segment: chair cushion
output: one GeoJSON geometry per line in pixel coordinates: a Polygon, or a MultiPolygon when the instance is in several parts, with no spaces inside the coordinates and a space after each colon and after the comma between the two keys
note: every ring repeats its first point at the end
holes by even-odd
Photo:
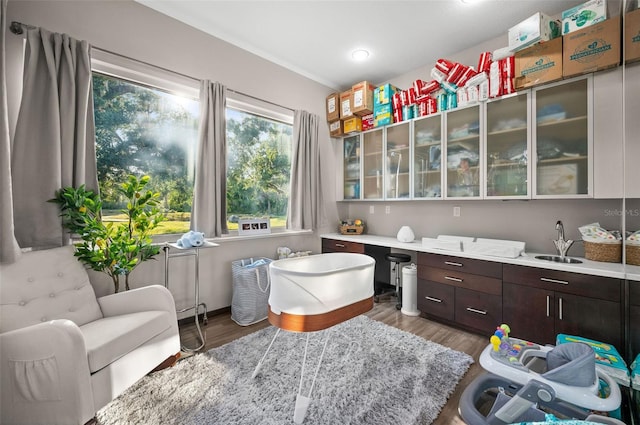
{"type": "Polygon", "coordinates": [[[144,311],[100,319],[81,326],[80,329],[84,337],[90,372],[93,373],[97,371],[142,345],[167,329],[171,326],[171,319],[169,313],[165,311],[144,311]]]}
{"type": "Polygon", "coordinates": [[[79,326],[103,317],[101,310],[98,304],[86,270],[73,254],[75,248],[71,246],[23,253],[15,263],[0,266],[0,274],[2,281],[0,288],[0,333],[55,319],[69,319],[79,326]]]}

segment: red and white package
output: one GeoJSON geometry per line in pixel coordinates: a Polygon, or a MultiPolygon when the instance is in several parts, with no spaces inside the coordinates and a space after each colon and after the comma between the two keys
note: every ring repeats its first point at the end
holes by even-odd
{"type": "Polygon", "coordinates": [[[478,102],[479,98],[479,87],[477,86],[466,87],[467,97],[467,99],[469,103],[473,103],[478,102]]]}
{"type": "Polygon", "coordinates": [[[503,93],[501,65],[500,61],[494,62],[490,65],[489,80],[489,96],[492,98],[501,96],[503,93]]]}
{"type": "Polygon", "coordinates": [[[401,109],[402,105],[403,105],[402,100],[402,92],[401,91],[394,93],[392,96],[392,107],[394,110],[397,109],[401,109]]]}
{"type": "Polygon", "coordinates": [[[431,69],[431,77],[439,83],[441,83],[446,80],[447,74],[435,67],[431,69]]]}
{"type": "Polygon", "coordinates": [[[459,79],[461,78],[467,67],[464,65],[459,63],[455,63],[452,68],[449,72],[446,79],[447,82],[455,84],[459,86],[462,84],[458,84],[459,79]]]}
{"type": "Polygon", "coordinates": [[[514,77],[515,75],[515,56],[509,56],[499,61],[501,64],[501,72],[503,76],[508,77],[514,77]]]}
{"type": "Polygon", "coordinates": [[[435,68],[441,71],[442,73],[447,74],[450,72],[454,65],[454,63],[446,59],[438,59],[435,64],[435,68]]]}
{"type": "Polygon", "coordinates": [[[464,86],[469,79],[478,74],[473,68],[474,67],[467,67],[462,75],[459,79],[456,85],[460,86],[464,86]]]}
{"type": "Polygon", "coordinates": [[[401,93],[402,106],[406,106],[414,104],[416,101],[416,92],[414,88],[410,87],[409,89],[405,90],[404,89],[401,93]]]}
{"type": "Polygon", "coordinates": [[[469,103],[469,100],[467,90],[463,89],[462,90],[458,90],[456,93],[457,99],[457,105],[458,107],[465,106],[469,103]]]}
{"type": "Polygon", "coordinates": [[[489,81],[487,80],[485,81],[484,81],[478,85],[478,100],[480,101],[484,101],[488,100],[489,96],[489,81]]]}
{"type": "Polygon", "coordinates": [[[488,80],[488,78],[487,73],[483,72],[481,72],[475,75],[476,76],[471,77],[466,81],[465,86],[469,87],[473,86],[477,86],[483,82],[488,80]]]}
{"type": "Polygon", "coordinates": [[[423,90],[426,85],[429,84],[425,81],[420,79],[414,81],[412,86],[417,94],[423,94],[423,90]]]}
{"type": "Polygon", "coordinates": [[[515,92],[515,87],[513,81],[515,80],[511,77],[503,77],[502,80],[502,94],[505,95],[510,94],[515,92]]]}
{"type": "Polygon", "coordinates": [[[489,71],[489,67],[492,61],[492,53],[490,52],[484,52],[480,54],[480,55],[477,68],[478,72],[487,72],[489,71]]]}
{"type": "Polygon", "coordinates": [[[430,96],[425,96],[421,97],[421,101],[417,103],[417,110],[418,116],[425,116],[437,112],[437,104],[436,99],[430,96]]]}
{"type": "Polygon", "coordinates": [[[403,121],[402,107],[401,107],[398,109],[394,108],[393,111],[393,122],[395,123],[403,121]]]}

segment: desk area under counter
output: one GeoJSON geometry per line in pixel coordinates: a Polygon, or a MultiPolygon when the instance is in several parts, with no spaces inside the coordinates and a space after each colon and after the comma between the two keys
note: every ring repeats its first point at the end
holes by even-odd
{"type": "Polygon", "coordinates": [[[625,267],[621,264],[597,262],[583,259],[581,264],[565,264],[536,259],[533,253],[514,258],[504,258],[424,247],[420,240],[405,244],[392,237],[369,235],[346,235],[333,233],[321,235],[323,246],[340,244],[347,249],[360,249],[362,253],[368,245],[412,252],[417,259],[418,273],[418,307],[423,317],[454,325],[478,334],[489,334],[502,322],[509,324],[515,336],[540,343],[554,343],[556,333],[573,334],[611,343],[621,351],[625,350],[624,336],[625,310],[625,267]]]}

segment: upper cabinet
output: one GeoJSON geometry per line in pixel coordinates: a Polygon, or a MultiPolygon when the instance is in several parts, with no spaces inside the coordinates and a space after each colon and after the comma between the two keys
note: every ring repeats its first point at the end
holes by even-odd
{"type": "Polygon", "coordinates": [[[355,135],[350,137],[345,138],[343,142],[343,171],[344,193],[344,199],[360,199],[361,162],[360,157],[360,135],[355,135]]]}
{"type": "Polygon", "coordinates": [[[442,197],[442,115],[439,113],[416,119],[413,122],[414,127],[413,148],[413,199],[437,199],[442,197]]]}
{"type": "Polygon", "coordinates": [[[383,199],[384,168],[384,153],[383,132],[384,128],[379,128],[362,134],[362,140],[363,170],[362,199],[383,199]]]}
{"type": "Polygon", "coordinates": [[[534,115],[533,120],[533,146],[535,169],[535,178],[533,182],[533,197],[538,198],[556,197],[571,198],[592,196],[591,192],[593,175],[592,168],[592,103],[591,76],[587,76],[565,81],[540,88],[533,89],[532,94],[534,115]]]}
{"type": "Polygon", "coordinates": [[[480,172],[482,159],[481,154],[481,104],[449,111],[445,115],[445,170],[445,198],[480,198],[481,178],[480,172]]]}
{"type": "Polygon", "coordinates": [[[386,199],[408,199],[410,195],[410,129],[411,131],[410,121],[405,121],[386,128],[386,157],[386,174],[385,179],[386,199]]]}
{"type": "Polygon", "coordinates": [[[525,199],[530,197],[530,161],[531,155],[530,142],[530,91],[491,101],[486,104],[486,129],[484,157],[486,166],[485,173],[486,177],[485,198],[490,199],[525,199]]]}

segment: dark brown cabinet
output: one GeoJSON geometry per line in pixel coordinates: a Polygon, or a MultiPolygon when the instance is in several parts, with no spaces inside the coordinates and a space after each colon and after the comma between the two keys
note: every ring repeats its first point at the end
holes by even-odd
{"type": "Polygon", "coordinates": [[[502,322],[502,264],[494,262],[462,258],[436,254],[418,253],[418,309],[427,316],[447,321],[476,332],[485,333],[490,333],[502,322]]]}
{"type": "Polygon", "coordinates": [[[356,242],[344,241],[322,238],[322,253],[338,252],[365,253],[365,245],[361,243],[356,242]]]}
{"type": "Polygon", "coordinates": [[[640,281],[629,281],[629,303],[630,307],[629,318],[629,336],[630,342],[629,346],[630,352],[629,359],[632,360],[640,353],[640,281]]]}
{"type": "Polygon", "coordinates": [[[510,327],[514,336],[542,344],[555,344],[556,334],[562,333],[580,336],[613,344],[619,351],[624,350],[623,335],[622,280],[576,273],[505,264],[503,268],[503,319],[510,327]]]}

